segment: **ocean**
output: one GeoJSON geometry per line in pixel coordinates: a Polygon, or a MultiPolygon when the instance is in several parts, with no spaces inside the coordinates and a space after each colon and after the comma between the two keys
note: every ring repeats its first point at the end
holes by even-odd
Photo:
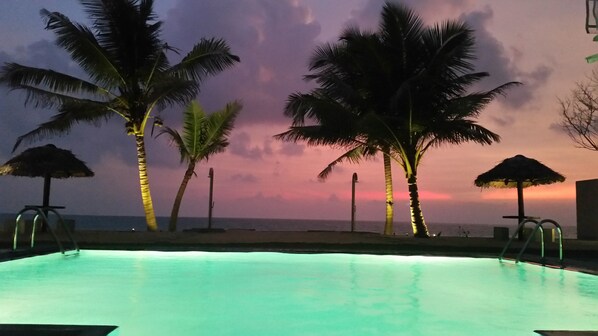
{"type": "MultiPolygon", "coordinates": [[[[212,218],[212,229],[271,231],[351,231],[351,225],[350,220],[325,220],[311,219],[307,220],[293,219],[244,218],[212,218]]],[[[145,217],[139,216],[102,216],[80,215],[64,215],[65,219],[75,220],[75,230],[102,230],[119,231],[146,230],[145,217]]],[[[430,234],[453,237],[493,237],[493,228],[497,225],[482,224],[435,223],[427,223],[430,234]]],[[[203,229],[208,227],[208,218],[180,217],[177,223],[177,231],[197,229],[203,229]]],[[[356,221],[355,231],[364,232],[383,233],[384,221],[356,221]]],[[[410,224],[406,222],[394,222],[394,230],[396,235],[412,236],[412,232],[410,224]]],[[[4,223],[0,229],[14,231],[14,214],[0,214],[0,223],[4,223]]],[[[159,231],[168,231],[168,217],[157,217],[159,231]]],[[[576,238],[576,227],[563,227],[563,234],[565,238],[576,238]]],[[[516,229],[516,225],[504,226],[509,228],[510,234],[516,229]]],[[[49,222],[54,222],[51,217],[49,222]]]]}

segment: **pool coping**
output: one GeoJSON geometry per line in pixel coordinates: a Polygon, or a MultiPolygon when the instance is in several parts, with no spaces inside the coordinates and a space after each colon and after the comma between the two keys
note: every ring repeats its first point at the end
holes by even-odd
{"type": "MultiPolygon", "coordinates": [[[[463,237],[438,237],[427,239],[399,236],[390,236],[369,232],[325,231],[259,231],[237,230],[218,230],[220,231],[180,232],[97,231],[78,231],[73,234],[81,249],[135,250],[183,251],[248,252],[325,253],[381,254],[402,255],[419,255],[497,258],[507,242],[491,238],[463,237]]],[[[598,275],[598,241],[567,239],[563,242],[565,269],[598,275]]],[[[27,236],[19,236],[19,249],[12,251],[12,235],[0,231],[0,261],[8,260],[57,251],[57,246],[50,234],[39,233],[36,237],[36,247],[30,250],[27,246],[27,236]]],[[[531,244],[525,261],[539,263],[539,244],[531,244]]],[[[554,260],[558,253],[556,243],[548,243],[546,247],[546,255],[551,263],[560,266],[554,260]]],[[[524,243],[515,241],[507,252],[506,257],[514,257],[524,243]]]]}

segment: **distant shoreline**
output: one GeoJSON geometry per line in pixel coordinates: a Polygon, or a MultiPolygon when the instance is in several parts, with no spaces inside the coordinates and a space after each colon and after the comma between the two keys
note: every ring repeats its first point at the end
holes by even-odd
{"type": "MultiPolygon", "coordinates": [[[[318,220],[259,218],[234,218],[214,217],[212,221],[212,228],[231,230],[280,231],[321,231],[344,232],[351,231],[351,225],[350,220],[318,220]]],[[[146,231],[145,217],[141,216],[107,216],[79,215],[63,215],[65,219],[75,220],[75,231],[135,231],[142,232],[146,231]]],[[[481,237],[490,238],[494,236],[493,227],[508,227],[510,235],[516,227],[515,222],[511,220],[505,220],[495,224],[481,224],[439,223],[429,222],[428,226],[431,235],[439,235],[447,237],[481,237]]],[[[177,224],[177,231],[182,232],[186,230],[198,230],[208,228],[208,217],[180,217],[177,224]]],[[[355,226],[355,232],[366,232],[382,234],[384,226],[384,221],[365,221],[357,220],[355,226]]],[[[0,231],[13,231],[15,215],[3,213],[0,216],[0,231]]],[[[394,227],[396,236],[412,236],[412,231],[410,223],[402,221],[396,221],[394,227]]],[[[159,231],[167,232],[169,217],[157,216],[159,231]]],[[[576,238],[576,227],[563,227],[564,237],[572,239],[576,238]]],[[[26,218],[32,218],[31,214],[26,218]]]]}

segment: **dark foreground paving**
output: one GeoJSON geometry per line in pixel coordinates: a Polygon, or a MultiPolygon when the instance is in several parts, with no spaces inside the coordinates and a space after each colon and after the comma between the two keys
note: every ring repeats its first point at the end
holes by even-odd
{"type": "Polygon", "coordinates": [[[118,327],[115,326],[89,326],[67,325],[46,325],[24,324],[0,324],[0,335],[21,336],[104,336],[108,335],[118,327]]]}
{"type": "Polygon", "coordinates": [[[554,331],[540,330],[536,330],[535,332],[541,335],[546,336],[598,336],[598,331],[554,331]]]}

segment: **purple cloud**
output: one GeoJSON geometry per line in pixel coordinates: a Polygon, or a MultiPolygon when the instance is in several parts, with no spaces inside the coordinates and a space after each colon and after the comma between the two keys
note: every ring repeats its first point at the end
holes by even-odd
{"type": "Polygon", "coordinates": [[[261,159],[264,153],[263,149],[256,146],[250,146],[251,139],[248,133],[242,132],[231,137],[230,144],[228,148],[232,154],[240,156],[249,159],[253,160],[257,160],[261,159]]]}
{"type": "Polygon", "coordinates": [[[287,156],[301,156],[305,151],[305,145],[299,143],[295,143],[283,142],[280,151],[280,153],[287,156]]]}
{"type": "Polygon", "coordinates": [[[485,89],[492,88],[511,81],[520,81],[525,85],[509,89],[506,95],[506,99],[499,99],[499,101],[514,109],[520,108],[533,100],[535,92],[541,89],[548,80],[553,71],[552,69],[544,65],[540,64],[530,71],[526,71],[517,66],[518,60],[520,54],[517,50],[513,50],[514,56],[509,57],[508,53],[502,43],[489,31],[487,27],[493,16],[493,10],[489,7],[485,7],[482,11],[476,11],[463,15],[459,18],[470,24],[476,35],[476,47],[477,51],[476,70],[487,72],[491,75],[483,81],[483,85],[485,89]]]}
{"type": "Polygon", "coordinates": [[[255,175],[251,174],[235,174],[230,177],[230,180],[234,182],[249,183],[255,183],[259,182],[259,180],[255,175]]]}
{"type": "Polygon", "coordinates": [[[217,37],[225,39],[231,47],[232,52],[241,58],[241,63],[213,78],[208,79],[204,84],[200,98],[201,103],[210,110],[234,99],[243,99],[244,108],[236,124],[283,122],[287,120],[283,115],[284,103],[291,92],[305,90],[306,86],[301,77],[307,73],[307,60],[315,45],[314,41],[320,32],[320,24],[311,20],[308,8],[290,0],[237,1],[232,0],[206,1],[183,2],[168,12],[165,27],[165,39],[174,46],[180,48],[190,48],[192,43],[199,41],[203,37],[217,37]]]}

